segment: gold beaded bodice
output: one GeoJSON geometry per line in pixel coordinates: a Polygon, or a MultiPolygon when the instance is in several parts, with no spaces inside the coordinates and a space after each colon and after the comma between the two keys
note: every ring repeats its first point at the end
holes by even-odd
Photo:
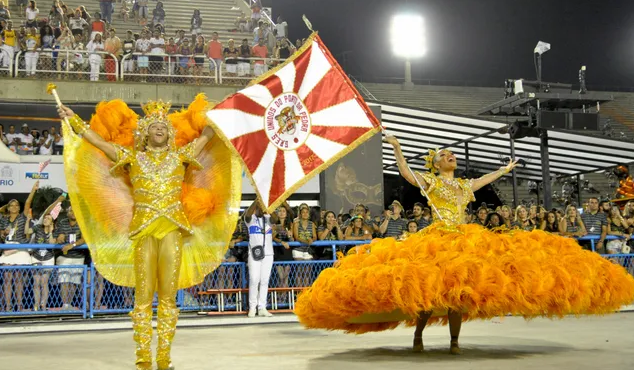
{"type": "Polygon", "coordinates": [[[131,238],[137,234],[162,216],[187,232],[192,233],[190,224],[184,212],[181,197],[182,187],[187,164],[201,167],[193,156],[195,141],[177,150],[172,150],[166,146],[164,150],[133,151],[123,147],[117,146],[117,161],[110,171],[126,167],[132,184],[134,205],[134,213],[129,229],[131,238]]]}
{"type": "MultiPolygon", "coordinates": [[[[466,179],[446,179],[430,173],[419,173],[423,178],[428,186],[426,191],[432,203],[438,211],[444,223],[451,226],[462,224],[465,222],[464,218],[466,208],[470,202],[475,201],[474,194],[472,188],[472,180],[466,179]]],[[[433,218],[437,221],[437,216],[433,218]]]]}

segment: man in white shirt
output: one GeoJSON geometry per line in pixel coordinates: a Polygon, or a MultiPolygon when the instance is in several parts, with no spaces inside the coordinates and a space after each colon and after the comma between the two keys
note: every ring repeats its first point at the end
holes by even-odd
{"type": "Polygon", "coordinates": [[[149,41],[151,50],[150,53],[154,55],[150,57],[150,74],[156,75],[158,74],[162,74],[163,70],[163,64],[165,52],[165,41],[160,35],[159,31],[155,30],[152,35],[152,37],[149,41]]]}
{"type": "Polygon", "coordinates": [[[69,28],[70,28],[73,35],[83,35],[83,33],[84,27],[88,27],[89,26],[88,22],[81,17],[81,12],[79,9],[75,11],[75,15],[69,19],[68,24],[69,22],[69,28]]]}
{"type": "Polygon", "coordinates": [[[277,23],[275,27],[277,31],[276,37],[278,41],[287,37],[287,28],[288,26],[286,20],[285,22],[283,18],[280,14],[277,19],[277,23]]]}
{"type": "Polygon", "coordinates": [[[53,137],[50,135],[48,130],[44,130],[41,137],[40,138],[38,145],[39,145],[39,155],[49,155],[53,154],[53,137]]]}
{"type": "Polygon", "coordinates": [[[17,150],[16,138],[19,134],[18,135],[15,131],[15,126],[10,124],[9,128],[9,132],[5,135],[7,140],[9,149],[16,153],[17,150]]]}
{"type": "Polygon", "coordinates": [[[244,220],[247,226],[249,239],[248,256],[249,280],[249,308],[248,317],[252,318],[256,315],[264,317],[271,317],[272,315],[266,309],[269,281],[273,264],[273,256],[274,254],[272,232],[271,216],[264,213],[257,200],[244,212],[244,220]]]}
{"type": "Polygon", "coordinates": [[[34,138],[29,132],[29,128],[27,123],[22,125],[21,133],[16,136],[16,142],[18,146],[17,154],[22,155],[33,154],[33,144],[34,138]]]}

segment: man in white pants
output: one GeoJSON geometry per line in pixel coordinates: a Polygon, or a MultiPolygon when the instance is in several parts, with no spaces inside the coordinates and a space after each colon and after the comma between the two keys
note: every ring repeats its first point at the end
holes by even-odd
{"type": "Polygon", "coordinates": [[[249,272],[249,308],[248,317],[252,318],[256,316],[267,317],[273,316],[266,309],[268,290],[268,286],[273,264],[273,259],[274,251],[273,247],[271,215],[264,213],[256,200],[244,213],[244,219],[247,226],[249,238],[248,266],[249,272]]]}

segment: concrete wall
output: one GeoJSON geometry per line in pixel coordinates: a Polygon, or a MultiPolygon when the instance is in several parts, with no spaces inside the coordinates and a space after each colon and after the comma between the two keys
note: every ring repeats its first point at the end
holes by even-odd
{"type": "MultiPolygon", "coordinates": [[[[104,82],[74,81],[55,81],[60,98],[64,102],[97,102],[119,98],[129,103],[144,103],[150,100],[161,99],[165,101],[171,101],[174,107],[189,104],[198,93],[205,93],[210,101],[221,101],[227,96],[237,91],[238,87],[224,86],[202,86],[178,84],[162,84],[127,82],[110,83],[104,82]]],[[[0,84],[4,87],[0,90],[0,100],[9,101],[53,101],[52,97],[46,93],[47,84],[51,81],[45,80],[34,80],[5,78],[0,80],[0,84]]]]}

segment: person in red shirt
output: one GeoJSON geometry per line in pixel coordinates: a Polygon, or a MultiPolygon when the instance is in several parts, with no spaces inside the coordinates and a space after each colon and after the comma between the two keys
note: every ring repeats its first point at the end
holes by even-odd
{"type": "Polygon", "coordinates": [[[94,40],[95,35],[98,33],[104,35],[106,30],[106,24],[101,19],[101,14],[97,12],[94,15],[93,20],[91,24],[91,31],[90,40],[94,40]]]}
{"type": "Polygon", "coordinates": [[[221,63],[223,62],[223,50],[222,43],[218,41],[218,33],[213,31],[212,35],[212,39],[208,45],[208,56],[210,60],[209,64],[210,72],[210,76],[213,72],[215,75],[216,70],[220,70],[221,63]]]}
{"type": "Polygon", "coordinates": [[[254,64],[254,72],[255,76],[260,76],[268,70],[265,60],[268,56],[268,49],[264,42],[266,41],[262,38],[260,38],[257,45],[253,47],[252,52],[253,57],[256,58],[254,64]]]}

